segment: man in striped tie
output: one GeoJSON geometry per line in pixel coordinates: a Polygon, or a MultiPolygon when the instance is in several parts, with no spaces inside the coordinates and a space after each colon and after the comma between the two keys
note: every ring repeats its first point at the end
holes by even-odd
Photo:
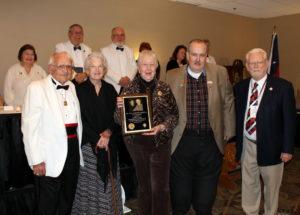
{"type": "Polygon", "coordinates": [[[237,84],[234,88],[236,99],[237,156],[237,160],[241,160],[242,172],[242,205],[243,209],[247,215],[258,215],[261,196],[261,192],[260,175],[264,185],[264,215],[271,215],[277,214],[279,191],[283,175],[284,163],[292,159],[294,140],[295,142],[295,122],[296,116],[294,90],[291,83],[283,79],[269,76],[267,73],[268,65],[267,54],[263,49],[256,48],[249,51],[246,55],[246,66],[251,78],[244,80],[237,84]]]}

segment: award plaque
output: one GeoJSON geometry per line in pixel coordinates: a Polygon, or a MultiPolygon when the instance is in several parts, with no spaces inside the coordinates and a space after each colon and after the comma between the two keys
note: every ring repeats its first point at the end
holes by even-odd
{"type": "Polygon", "coordinates": [[[139,94],[137,95],[125,95],[121,96],[123,99],[123,117],[122,115],[123,121],[123,131],[125,135],[128,134],[134,134],[146,132],[150,131],[152,127],[152,115],[150,107],[150,103],[149,98],[147,94],[139,94]]]}

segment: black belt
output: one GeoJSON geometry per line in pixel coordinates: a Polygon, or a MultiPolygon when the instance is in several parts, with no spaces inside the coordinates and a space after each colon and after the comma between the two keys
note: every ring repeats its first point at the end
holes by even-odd
{"type": "Polygon", "coordinates": [[[213,131],[211,130],[198,130],[188,129],[186,127],[183,133],[183,135],[188,136],[203,137],[201,138],[209,137],[213,136],[213,131]]]}

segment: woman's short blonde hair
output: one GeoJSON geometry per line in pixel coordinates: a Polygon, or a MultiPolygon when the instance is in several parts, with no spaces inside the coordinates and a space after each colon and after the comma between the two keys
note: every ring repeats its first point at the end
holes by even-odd
{"type": "Polygon", "coordinates": [[[152,57],[155,61],[156,69],[158,65],[157,55],[156,57],[156,54],[151,50],[143,50],[143,51],[139,53],[138,62],[138,64],[139,66],[142,62],[143,58],[148,57],[152,57]]]}

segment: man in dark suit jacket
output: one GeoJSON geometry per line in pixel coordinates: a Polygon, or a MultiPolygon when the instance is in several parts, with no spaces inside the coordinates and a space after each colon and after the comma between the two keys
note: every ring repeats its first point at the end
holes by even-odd
{"type": "Polygon", "coordinates": [[[234,88],[236,99],[236,117],[237,139],[237,159],[241,160],[242,170],[242,206],[246,214],[258,214],[261,196],[260,175],[264,183],[264,214],[272,215],[277,213],[279,192],[283,173],[284,163],[292,159],[294,141],[295,139],[295,120],[296,114],[294,92],[292,84],[284,79],[273,77],[267,74],[268,64],[267,55],[264,50],[257,48],[249,51],[246,55],[246,66],[252,78],[244,80],[237,84],[234,88]]]}

